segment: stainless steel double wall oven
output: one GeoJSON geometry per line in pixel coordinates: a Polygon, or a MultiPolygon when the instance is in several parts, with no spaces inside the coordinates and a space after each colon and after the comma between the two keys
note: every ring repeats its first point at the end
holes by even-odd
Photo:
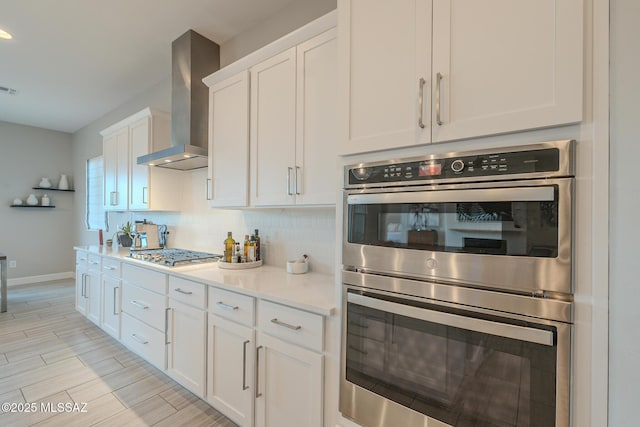
{"type": "Polygon", "coordinates": [[[574,162],[574,141],[556,141],[531,145],[346,166],[344,180],[342,376],[339,407],[343,415],[365,426],[548,426],[569,427],[570,420],[571,344],[573,318],[572,253],[574,162]]]}

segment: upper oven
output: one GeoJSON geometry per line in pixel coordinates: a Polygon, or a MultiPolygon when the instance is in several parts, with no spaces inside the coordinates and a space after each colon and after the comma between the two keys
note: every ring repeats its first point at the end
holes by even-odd
{"type": "Polygon", "coordinates": [[[346,269],[425,279],[436,279],[441,282],[524,293],[540,294],[546,292],[572,293],[572,231],[574,172],[573,159],[574,141],[556,141],[505,149],[459,153],[347,166],[345,170],[343,249],[343,263],[346,269]]]}

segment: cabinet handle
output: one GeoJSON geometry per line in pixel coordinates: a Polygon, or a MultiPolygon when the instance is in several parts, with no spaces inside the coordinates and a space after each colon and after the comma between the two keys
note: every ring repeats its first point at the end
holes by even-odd
{"type": "Polygon", "coordinates": [[[82,296],[86,299],[87,298],[86,291],[86,280],[87,276],[86,273],[83,273],[82,276],[82,293],[81,291],[82,296]]]}
{"type": "Polygon", "coordinates": [[[441,86],[442,78],[443,78],[442,74],[438,72],[436,76],[436,122],[440,127],[443,123],[441,119],[441,86]]]}
{"type": "Polygon", "coordinates": [[[255,398],[258,398],[262,396],[262,393],[259,392],[259,359],[260,349],[264,347],[259,345],[256,349],[256,391],[255,398]]]}
{"type": "Polygon", "coordinates": [[[136,341],[142,344],[148,344],[148,340],[144,339],[142,339],[135,334],[131,334],[131,337],[136,341]]]}
{"type": "Polygon", "coordinates": [[[115,270],[116,268],[112,266],[104,266],[102,267],[106,270],[115,270]]]}
{"type": "Polygon", "coordinates": [[[145,310],[149,308],[149,306],[143,304],[137,301],[133,300],[131,300],[130,303],[131,304],[138,308],[143,309],[145,310]]]}
{"type": "Polygon", "coordinates": [[[175,288],[174,291],[187,295],[191,295],[194,293],[190,291],[185,291],[180,288],[175,288]]]}
{"type": "Polygon", "coordinates": [[[98,261],[94,261],[90,260],[89,263],[93,265],[97,265],[101,263],[98,261]]]}
{"type": "Polygon", "coordinates": [[[169,321],[168,319],[169,311],[172,310],[170,307],[165,309],[165,344],[167,345],[172,343],[168,340],[168,329],[169,321]]]}
{"type": "Polygon", "coordinates": [[[206,184],[205,189],[206,193],[205,198],[206,196],[206,200],[212,200],[210,188],[210,184],[212,180],[213,179],[207,178],[206,180],[206,184]]]}
{"type": "Polygon", "coordinates": [[[221,301],[219,301],[215,304],[227,310],[234,311],[238,310],[240,308],[237,306],[233,306],[226,304],[221,301]]]}
{"type": "Polygon", "coordinates": [[[142,190],[142,204],[148,204],[148,187],[143,187],[142,190]]]}
{"type": "Polygon", "coordinates": [[[117,297],[116,295],[118,287],[117,286],[113,288],[113,315],[118,315],[118,312],[116,312],[116,305],[117,297]]]}
{"type": "Polygon", "coordinates": [[[249,389],[249,386],[246,385],[246,360],[247,348],[247,344],[250,343],[250,340],[246,340],[243,344],[243,364],[242,385],[242,389],[243,391],[249,389]]]}
{"type": "Polygon", "coordinates": [[[294,190],[294,194],[296,195],[300,195],[300,193],[298,187],[298,180],[299,172],[301,168],[298,166],[296,166],[295,169],[296,169],[295,173],[294,190]]]}
{"type": "Polygon", "coordinates": [[[118,197],[117,196],[118,192],[117,191],[114,191],[110,192],[110,205],[113,206],[117,205],[117,201],[118,197]]]}
{"type": "Polygon", "coordinates": [[[424,99],[424,86],[426,82],[424,78],[420,78],[419,81],[419,113],[418,124],[420,128],[424,128],[425,126],[424,122],[423,121],[424,99]]]}
{"type": "Polygon", "coordinates": [[[292,167],[288,167],[287,170],[287,195],[293,195],[293,193],[291,191],[291,187],[290,183],[291,179],[291,173],[293,169],[292,167]]]}
{"type": "Polygon", "coordinates": [[[299,330],[303,327],[299,325],[294,325],[284,322],[280,321],[276,318],[272,318],[274,319],[271,319],[271,323],[288,328],[294,330],[299,330]]]}

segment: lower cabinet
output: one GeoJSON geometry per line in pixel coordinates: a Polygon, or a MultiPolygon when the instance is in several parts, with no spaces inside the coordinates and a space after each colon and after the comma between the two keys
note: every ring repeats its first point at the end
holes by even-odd
{"type": "Polygon", "coordinates": [[[121,322],[122,320],[122,327],[121,342],[131,350],[161,370],[165,370],[166,352],[166,347],[165,334],[126,313],[122,313],[121,322]]]}
{"type": "Polygon", "coordinates": [[[205,355],[206,351],[206,329],[207,315],[205,311],[182,303],[170,298],[168,310],[167,341],[167,374],[192,392],[201,397],[205,395],[206,367],[205,355]]]}
{"type": "Polygon", "coordinates": [[[89,269],[85,277],[85,293],[87,300],[86,299],[87,304],[85,308],[85,314],[89,320],[90,320],[98,326],[100,326],[101,314],[101,284],[99,271],[96,271],[89,269]]]}
{"type": "Polygon", "coordinates": [[[115,338],[120,340],[120,299],[121,295],[120,278],[109,276],[102,274],[102,313],[101,328],[115,338]]]}
{"type": "Polygon", "coordinates": [[[323,355],[285,342],[265,334],[259,333],[257,340],[256,364],[258,371],[256,375],[256,413],[255,418],[257,427],[278,427],[286,425],[300,427],[321,427],[323,423],[323,355]]]}
{"type": "Polygon", "coordinates": [[[208,332],[208,343],[207,360],[208,364],[207,387],[207,401],[241,427],[253,425],[253,411],[255,395],[254,375],[255,359],[255,334],[252,328],[234,323],[209,313],[208,332]]]}

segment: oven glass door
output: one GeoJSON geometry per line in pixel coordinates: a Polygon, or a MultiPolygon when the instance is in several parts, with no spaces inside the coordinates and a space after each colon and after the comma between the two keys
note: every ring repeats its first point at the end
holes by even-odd
{"type": "Polygon", "coordinates": [[[346,241],[352,244],[443,252],[554,258],[558,256],[559,246],[558,187],[554,185],[532,187],[492,188],[365,194],[352,194],[347,197],[346,241]]]}
{"type": "Polygon", "coordinates": [[[541,427],[556,426],[557,331],[554,326],[537,324],[400,299],[377,294],[350,290],[347,294],[345,358],[343,362],[347,381],[423,414],[453,426],[518,426],[541,427]]]}

